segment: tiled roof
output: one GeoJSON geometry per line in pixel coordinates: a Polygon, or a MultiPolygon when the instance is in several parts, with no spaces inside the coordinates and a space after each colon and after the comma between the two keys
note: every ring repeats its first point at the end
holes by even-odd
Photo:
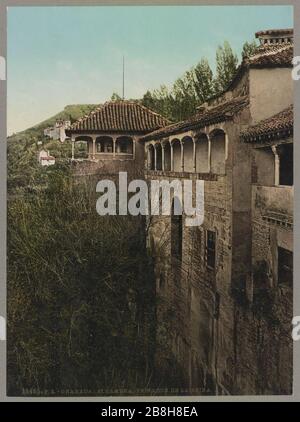
{"type": "Polygon", "coordinates": [[[144,136],[141,140],[150,140],[160,138],[167,136],[184,132],[188,130],[197,129],[212,124],[232,119],[233,115],[241,110],[250,103],[247,96],[237,97],[218,105],[205,110],[196,114],[189,119],[162,128],[144,136]]]}
{"type": "Polygon", "coordinates": [[[293,106],[291,105],[279,113],[267,119],[263,120],[257,124],[248,128],[247,130],[241,133],[241,139],[245,142],[257,142],[261,140],[269,139],[286,137],[290,135],[293,131],[293,106]]]}
{"type": "Polygon", "coordinates": [[[277,44],[263,45],[257,48],[256,52],[249,57],[244,58],[242,66],[247,67],[288,67],[292,66],[293,52],[293,43],[286,43],[284,44],[277,44]]]}
{"type": "Polygon", "coordinates": [[[55,157],[51,156],[47,156],[39,158],[42,160],[47,160],[45,161],[51,160],[55,160],[55,157]]]}
{"type": "Polygon", "coordinates": [[[115,101],[107,102],[93,111],[87,116],[76,121],[66,132],[67,136],[72,133],[93,132],[149,132],[165,126],[170,123],[167,119],[145,107],[137,102],[136,101],[115,101]]]}
{"type": "Polygon", "coordinates": [[[233,78],[225,90],[220,94],[211,97],[210,99],[214,99],[218,97],[228,91],[232,90],[240,80],[247,69],[252,68],[291,67],[293,66],[292,62],[293,56],[293,43],[285,43],[281,44],[265,44],[258,46],[254,53],[250,56],[243,57],[242,63],[238,67],[236,72],[233,78]]]}
{"type": "Polygon", "coordinates": [[[255,35],[257,37],[265,35],[272,35],[276,36],[281,35],[293,35],[293,28],[289,28],[285,29],[272,29],[260,31],[256,32],[255,35]]]}

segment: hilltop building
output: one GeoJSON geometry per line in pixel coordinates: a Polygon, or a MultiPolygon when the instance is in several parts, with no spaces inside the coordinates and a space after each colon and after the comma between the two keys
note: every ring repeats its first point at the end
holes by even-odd
{"type": "Polygon", "coordinates": [[[99,107],[88,115],[75,122],[66,132],[71,139],[72,145],[72,160],[76,160],[75,153],[75,143],[85,141],[87,145],[88,162],[86,168],[104,168],[108,172],[117,172],[121,170],[141,175],[143,174],[144,162],[144,145],[138,140],[144,135],[165,126],[170,123],[167,119],[143,106],[137,102],[131,101],[110,101],[99,107]]]}
{"type": "Polygon", "coordinates": [[[60,140],[60,142],[64,142],[68,138],[66,134],[66,130],[71,126],[71,121],[69,120],[57,120],[54,126],[53,127],[49,127],[44,130],[44,135],[49,137],[54,140],[60,140]]]}
{"type": "Polygon", "coordinates": [[[39,163],[43,166],[47,166],[54,165],[55,163],[55,157],[51,156],[49,152],[50,151],[42,150],[41,150],[38,155],[38,159],[39,163]]]}
{"type": "Polygon", "coordinates": [[[224,93],[201,105],[195,115],[185,121],[170,124],[163,118],[135,103],[125,102],[108,103],[85,118],[73,124],[68,131],[73,143],[84,136],[89,144],[89,160],[99,167],[106,160],[113,164],[106,167],[106,171],[124,169],[122,162],[126,161],[129,168],[136,167],[143,172],[145,180],[204,180],[204,224],[199,227],[188,227],[184,224],[185,216],[152,216],[149,222],[148,242],[155,264],[157,305],[156,367],[163,385],[191,394],[292,394],[293,347],[291,333],[293,290],[293,84],[291,76],[293,52],[293,30],[258,31],[260,45],[252,56],[244,58],[234,79],[224,93]]]}

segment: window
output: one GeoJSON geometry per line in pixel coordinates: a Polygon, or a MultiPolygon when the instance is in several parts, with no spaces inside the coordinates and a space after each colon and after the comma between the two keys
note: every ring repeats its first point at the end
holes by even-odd
{"type": "Polygon", "coordinates": [[[216,253],[216,233],[212,231],[208,230],[206,236],[206,263],[207,267],[211,269],[215,269],[216,253]]]}
{"type": "Polygon", "coordinates": [[[182,258],[182,215],[174,215],[172,216],[171,225],[171,251],[172,257],[177,258],[175,259],[181,260],[182,258]]]}
{"type": "Polygon", "coordinates": [[[292,252],[288,250],[281,247],[278,247],[278,284],[291,285],[293,284],[293,256],[292,252]]]}
{"type": "Polygon", "coordinates": [[[131,138],[127,137],[121,137],[116,140],[117,146],[117,151],[118,153],[127,154],[133,154],[133,142],[131,138]]]}
{"type": "Polygon", "coordinates": [[[178,215],[174,215],[175,204],[177,208],[181,208],[181,204],[178,198],[174,198],[172,204],[171,228],[171,256],[179,260],[183,259],[182,258],[182,232],[183,228],[182,219],[182,214],[178,215]]]}
{"type": "Polygon", "coordinates": [[[96,147],[97,153],[112,153],[113,151],[113,139],[107,136],[100,136],[96,138],[96,147]]]}
{"type": "Polygon", "coordinates": [[[293,184],[293,145],[294,144],[290,143],[289,144],[285,144],[277,146],[277,151],[279,155],[280,162],[279,177],[279,184],[281,185],[288,186],[292,186],[293,184]]]}
{"type": "Polygon", "coordinates": [[[215,301],[214,306],[215,304],[214,311],[214,318],[217,319],[219,318],[220,310],[220,295],[217,291],[215,294],[215,301]]]}

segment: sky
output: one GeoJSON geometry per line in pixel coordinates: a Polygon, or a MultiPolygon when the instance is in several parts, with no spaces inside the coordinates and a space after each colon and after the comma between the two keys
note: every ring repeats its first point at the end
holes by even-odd
{"type": "Polygon", "coordinates": [[[141,98],[146,91],[157,88],[163,84],[169,86],[187,70],[203,57],[208,59],[212,68],[215,69],[215,54],[217,47],[227,39],[235,52],[240,55],[244,41],[253,41],[256,30],[293,27],[293,10],[291,6],[131,6],[124,7],[113,6],[91,7],[9,7],[8,12],[7,85],[8,93],[8,135],[32,126],[50,117],[60,111],[68,104],[99,104],[110,99],[114,91],[122,95],[122,58],[125,57],[125,98],[141,98]]]}

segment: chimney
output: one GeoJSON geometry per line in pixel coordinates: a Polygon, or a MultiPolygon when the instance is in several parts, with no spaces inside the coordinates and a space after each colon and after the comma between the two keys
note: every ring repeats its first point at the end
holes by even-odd
{"type": "Polygon", "coordinates": [[[289,29],[279,29],[260,31],[255,33],[256,38],[258,38],[261,46],[265,46],[292,43],[293,41],[293,29],[287,28],[289,29]]]}

